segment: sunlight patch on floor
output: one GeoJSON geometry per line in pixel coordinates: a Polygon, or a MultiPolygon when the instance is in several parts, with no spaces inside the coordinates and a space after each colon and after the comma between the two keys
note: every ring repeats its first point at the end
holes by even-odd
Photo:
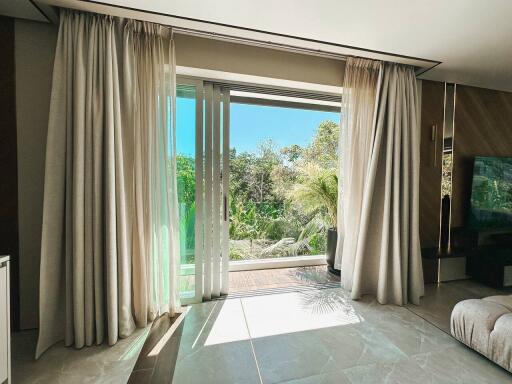
{"type": "Polygon", "coordinates": [[[223,302],[216,305],[221,308],[216,315],[209,318],[212,323],[208,335],[204,344],[206,346],[245,340],[249,339],[249,333],[245,324],[241,301],[239,300],[226,300],[223,302]]]}
{"type": "Polygon", "coordinates": [[[243,298],[239,300],[226,300],[219,309],[217,315],[210,318],[211,325],[207,326],[210,330],[204,344],[206,346],[270,336],[293,333],[360,323],[364,321],[362,315],[356,312],[350,301],[339,294],[337,290],[330,290],[326,289],[307,292],[299,292],[243,298]]]}
{"type": "Polygon", "coordinates": [[[310,292],[302,292],[262,297],[254,297],[243,299],[242,301],[251,337],[256,338],[291,333],[360,323],[365,320],[357,313],[349,301],[338,295],[336,290],[315,290],[310,292]]]}

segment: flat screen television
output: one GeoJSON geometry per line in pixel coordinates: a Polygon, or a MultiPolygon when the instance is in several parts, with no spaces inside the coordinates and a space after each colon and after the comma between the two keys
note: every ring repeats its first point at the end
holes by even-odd
{"type": "Polygon", "coordinates": [[[489,229],[512,229],[512,157],[486,157],[480,156],[475,158],[473,174],[469,224],[472,229],[481,231],[489,229]]]}

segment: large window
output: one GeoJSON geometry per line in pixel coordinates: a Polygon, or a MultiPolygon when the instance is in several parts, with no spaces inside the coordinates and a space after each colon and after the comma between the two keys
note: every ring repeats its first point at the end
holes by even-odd
{"type": "Polygon", "coordinates": [[[177,172],[181,255],[180,290],[182,299],[196,299],[201,296],[202,273],[224,253],[233,261],[277,258],[291,256],[321,255],[325,253],[327,229],[336,225],[338,146],[340,102],[316,99],[307,93],[309,99],[262,93],[249,93],[222,87],[223,92],[222,101],[214,91],[213,97],[211,83],[193,79],[182,79],[177,88],[176,118],[177,146],[177,172]],[[220,112],[213,112],[206,100],[213,100],[220,112]],[[229,156],[224,156],[224,144],[229,137],[229,156]],[[218,244],[221,233],[225,235],[218,244]]]}
{"type": "Polygon", "coordinates": [[[325,254],[327,229],[335,225],[335,213],[337,197],[337,179],[336,172],[338,159],[339,107],[310,100],[306,102],[290,98],[232,92],[230,110],[230,260],[244,260],[304,255],[325,254]]]}

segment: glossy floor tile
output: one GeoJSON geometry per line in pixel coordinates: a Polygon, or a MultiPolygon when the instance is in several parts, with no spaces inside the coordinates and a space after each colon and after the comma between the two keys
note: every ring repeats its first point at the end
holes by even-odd
{"type": "MultiPolygon", "coordinates": [[[[181,384],[198,383],[219,384],[242,383],[268,384],[275,383],[301,384],[430,383],[512,383],[512,375],[455,340],[445,331],[453,304],[462,299],[503,293],[468,281],[428,286],[420,306],[379,305],[373,297],[365,297],[355,302],[340,288],[315,288],[249,297],[245,296],[193,305],[165,344],[159,350],[143,347],[129,383],[170,383],[181,384]]],[[[17,353],[17,360],[13,366],[16,383],[127,382],[142,339],[126,340],[112,348],[102,347],[89,348],[77,351],[59,346],[52,348],[42,361],[35,362],[25,353],[17,353]]],[[[14,339],[18,352],[33,351],[34,343],[29,334],[14,339]],[[20,347],[24,336],[27,340],[26,347],[20,347]]],[[[162,337],[149,335],[148,340],[156,338],[162,337]]],[[[165,327],[160,330],[161,335],[166,333],[165,327]]]]}
{"type": "Polygon", "coordinates": [[[259,338],[269,336],[340,326],[358,324],[364,321],[362,314],[357,312],[344,295],[340,289],[316,289],[312,290],[272,295],[251,297],[241,299],[249,330],[252,338],[259,338]]]}
{"type": "Polygon", "coordinates": [[[460,280],[451,282],[436,284],[427,284],[425,287],[425,294],[422,298],[419,306],[409,304],[407,307],[415,313],[448,333],[450,332],[450,317],[453,307],[460,301],[473,298],[480,298],[493,295],[508,294],[512,293],[510,290],[499,290],[468,280],[460,280]]]}
{"type": "MultiPolygon", "coordinates": [[[[181,341],[179,354],[185,357],[177,359],[174,383],[201,382],[200,379],[209,378],[208,383],[252,382],[269,383],[463,383],[501,383],[512,382],[510,374],[458,342],[436,326],[405,307],[378,304],[372,297],[366,297],[359,301],[352,301],[342,289],[319,289],[226,300],[224,310],[219,302],[210,307],[209,315],[199,310],[204,304],[196,305],[185,321],[184,334],[189,336],[181,341]],[[235,325],[223,313],[239,316],[239,308],[243,314],[249,338],[235,342],[233,335],[243,335],[240,329],[227,330],[235,325]],[[235,364],[234,355],[240,356],[239,365],[235,364]],[[248,363],[253,352],[254,365],[248,363]],[[216,340],[214,344],[208,343],[209,339],[216,340]]],[[[461,286],[454,285],[452,294],[457,295],[461,286]]]]}
{"type": "Polygon", "coordinates": [[[173,383],[260,383],[259,376],[240,299],[205,303],[208,310],[204,311],[203,304],[193,305],[191,309],[185,318],[181,332],[173,383]],[[191,372],[196,372],[192,376],[191,372]]]}
{"type": "Polygon", "coordinates": [[[106,383],[119,384],[126,383],[130,375],[146,337],[148,329],[139,329],[128,338],[120,340],[117,344],[111,347],[105,345],[88,347],[78,350],[64,346],[63,343],[58,343],[47,351],[36,361],[34,357],[37,335],[37,331],[27,331],[14,333],[12,339],[12,369],[13,383],[19,384],[90,383],[106,383]]]}

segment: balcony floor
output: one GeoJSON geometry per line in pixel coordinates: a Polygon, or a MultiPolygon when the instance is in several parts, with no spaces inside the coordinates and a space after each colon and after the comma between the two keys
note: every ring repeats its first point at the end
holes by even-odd
{"type": "Polygon", "coordinates": [[[326,264],[321,266],[313,266],[289,268],[270,269],[229,272],[230,294],[252,291],[292,287],[303,285],[314,285],[338,282],[340,281],[339,277],[328,273],[326,264]]]}

